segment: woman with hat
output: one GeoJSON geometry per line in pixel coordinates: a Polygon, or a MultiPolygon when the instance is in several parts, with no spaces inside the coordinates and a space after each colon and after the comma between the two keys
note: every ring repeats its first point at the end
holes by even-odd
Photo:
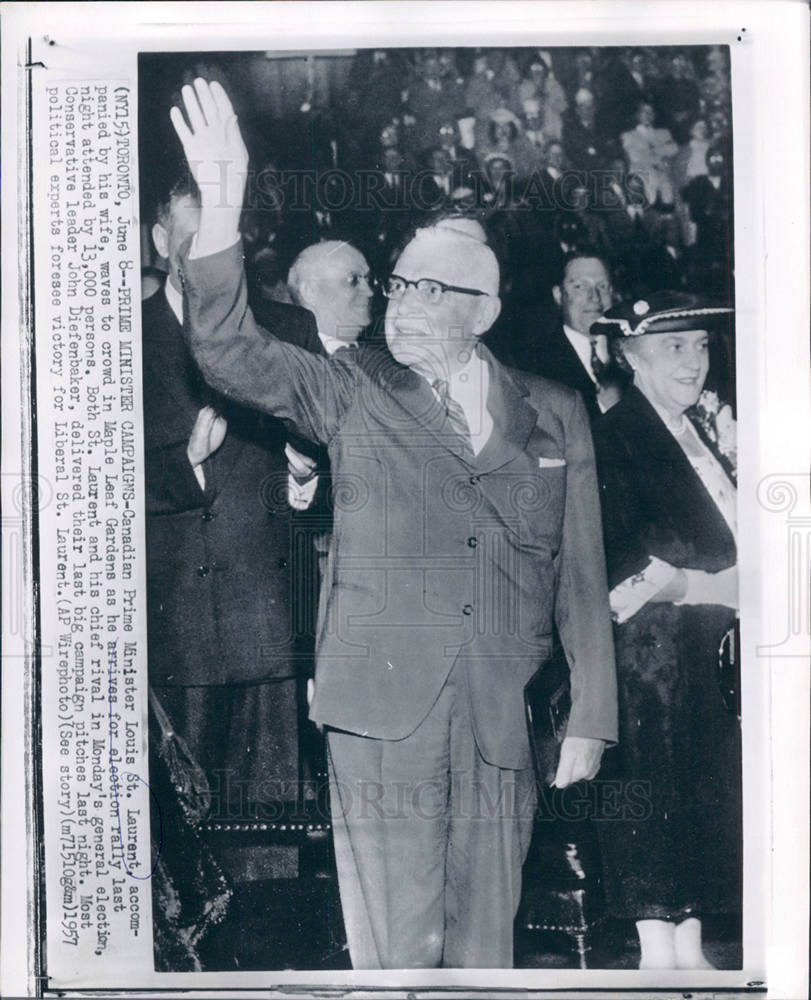
{"type": "Polygon", "coordinates": [[[635,920],[641,948],[640,968],[713,968],[702,951],[702,915],[740,914],[741,860],[740,736],[735,698],[719,684],[719,648],[735,623],[737,600],[734,424],[728,407],[720,408],[716,393],[702,393],[709,366],[709,338],[713,329],[729,325],[731,310],[683,293],[663,292],[613,309],[592,325],[591,334],[608,334],[620,363],[630,368],[634,383],[595,428],[612,612],[615,624],[620,716],[620,743],[607,756],[601,777],[621,779],[621,795],[604,801],[598,819],[607,900],[613,916],[635,920]]]}
{"type": "Polygon", "coordinates": [[[540,151],[524,135],[522,126],[516,115],[504,106],[491,112],[487,125],[486,134],[476,145],[481,168],[486,171],[487,158],[496,153],[506,158],[511,162],[517,178],[526,178],[542,166],[542,157],[540,151]]]}

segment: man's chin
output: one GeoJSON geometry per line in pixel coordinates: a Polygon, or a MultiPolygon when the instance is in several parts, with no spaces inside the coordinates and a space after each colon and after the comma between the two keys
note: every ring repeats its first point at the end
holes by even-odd
{"type": "Polygon", "coordinates": [[[390,352],[399,363],[419,371],[433,371],[441,360],[441,349],[437,346],[433,346],[428,340],[417,335],[408,338],[401,334],[387,339],[390,352]]]}

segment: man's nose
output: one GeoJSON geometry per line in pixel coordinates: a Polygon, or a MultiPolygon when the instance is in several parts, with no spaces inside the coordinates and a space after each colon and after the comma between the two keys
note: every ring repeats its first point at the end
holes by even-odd
{"type": "Polygon", "coordinates": [[[403,293],[397,301],[398,312],[404,315],[412,314],[417,311],[420,304],[420,300],[417,293],[417,289],[414,285],[408,284],[403,293]]]}

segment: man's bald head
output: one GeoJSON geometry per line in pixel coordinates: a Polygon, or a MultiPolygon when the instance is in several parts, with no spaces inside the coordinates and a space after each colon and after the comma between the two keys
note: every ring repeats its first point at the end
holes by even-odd
{"type": "Polygon", "coordinates": [[[479,290],[496,297],[499,291],[499,266],[495,254],[480,238],[478,231],[465,231],[464,226],[456,227],[451,219],[432,227],[419,229],[412,240],[407,244],[395,267],[396,273],[405,277],[401,268],[421,265],[431,269],[420,275],[440,280],[445,283],[479,290]]]}
{"type": "Polygon", "coordinates": [[[363,255],[349,243],[333,240],[314,244],[304,249],[295,260],[288,275],[288,284],[296,301],[314,313],[319,333],[349,342],[355,341],[370,321],[371,289],[369,267],[363,255]]]}
{"type": "Polygon", "coordinates": [[[498,262],[493,252],[479,237],[446,225],[419,230],[403,251],[395,265],[392,277],[402,278],[406,285],[399,295],[390,298],[386,316],[386,335],[390,350],[399,361],[429,376],[447,377],[448,373],[463,366],[469,358],[476,340],[492,326],[500,311],[498,262]],[[416,286],[423,281],[451,286],[437,295],[416,286]]]}

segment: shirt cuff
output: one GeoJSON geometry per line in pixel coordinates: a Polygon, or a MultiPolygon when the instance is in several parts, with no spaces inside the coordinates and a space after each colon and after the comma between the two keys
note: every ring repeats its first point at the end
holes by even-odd
{"type": "Polygon", "coordinates": [[[288,488],[287,493],[289,506],[295,510],[307,510],[313,501],[318,483],[318,476],[314,475],[308,480],[302,483],[297,480],[290,472],[288,475],[288,488]]]}

